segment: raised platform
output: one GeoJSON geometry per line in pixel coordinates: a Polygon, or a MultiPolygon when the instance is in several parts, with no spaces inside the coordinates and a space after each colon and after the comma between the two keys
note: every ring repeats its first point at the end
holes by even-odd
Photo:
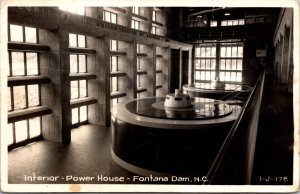
{"type": "Polygon", "coordinates": [[[237,105],[229,105],[221,101],[210,99],[198,98],[196,102],[192,102],[193,106],[187,108],[167,109],[163,107],[164,98],[158,97],[151,97],[153,98],[136,99],[121,103],[112,109],[112,154],[114,161],[124,168],[134,173],[145,176],[151,175],[191,175],[193,174],[202,175],[206,174],[226,136],[233,123],[237,118],[241,111],[241,107],[237,105]]]}
{"type": "Polygon", "coordinates": [[[231,96],[238,95],[243,98],[245,98],[248,96],[252,89],[252,87],[244,85],[238,84],[225,84],[225,87],[220,88],[215,85],[211,83],[196,83],[194,84],[187,84],[183,86],[183,93],[190,95],[192,97],[202,97],[218,99],[222,99],[228,97],[226,96],[231,96]]]}

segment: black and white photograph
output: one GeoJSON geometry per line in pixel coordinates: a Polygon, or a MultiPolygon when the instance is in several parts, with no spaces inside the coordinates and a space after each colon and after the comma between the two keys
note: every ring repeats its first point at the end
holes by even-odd
{"type": "Polygon", "coordinates": [[[41,1],[1,0],[0,80],[1,120],[1,192],[198,192],[271,192],[290,193],[299,191],[299,129],[300,123],[299,60],[299,0],[273,1],[212,0],[161,1],[155,0],[135,1],[101,0],[89,1],[85,0],[41,1]]]}

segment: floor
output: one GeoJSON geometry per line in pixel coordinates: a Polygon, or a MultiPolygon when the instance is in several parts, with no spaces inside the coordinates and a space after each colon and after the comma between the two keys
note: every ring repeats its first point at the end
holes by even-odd
{"type": "MultiPolygon", "coordinates": [[[[72,141],[70,145],[64,145],[47,141],[42,141],[11,151],[8,155],[8,163],[9,183],[76,183],[75,178],[67,181],[67,177],[65,176],[72,175],[73,177],[80,176],[93,176],[97,177],[98,175],[109,176],[115,176],[122,177],[131,176],[131,173],[123,169],[111,160],[110,147],[111,137],[109,128],[96,126],[97,125],[86,125],[72,130],[72,141]],[[42,176],[46,177],[57,176],[63,177],[65,179],[57,179],[57,181],[49,180],[36,180],[32,181],[29,176],[33,176],[33,172],[37,176],[42,176]],[[25,179],[25,175],[30,178],[25,179]]],[[[80,181],[80,183],[100,183],[95,179],[92,181],[80,181]]]]}
{"type": "Polygon", "coordinates": [[[281,84],[273,78],[272,74],[267,74],[266,76],[264,93],[263,95],[257,139],[252,178],[252,184],[259,185],[292,184],[293,164],[293,135],[294,131],[293,120],[293,95],[287,92],[287,89],[285,85],[281,84]]]}
{"type": "MultiPolygon", "coordinates": [[[[79,176],[96,176],[100,175],[112,177],[132,177],[133,174],[119,167],[111,158],[110,150],[111,136],[109,128],[92,125],[86,125],[72,130],[72,141],[70,145],[64,145],[47,141],[41,141],[9,152],[8,157],[8,177],[9,183],[78,183],[74,177],[79,176]],[[33,176],[42,176],[39,178],[45,180],[34,179],[33,176]],[[60,178],[53,182],[54,177],[59,176],[60,178]]],[[[262,105],[261,116],[259,126],[253,174],[252,184],[289,184],[292,182],[293,142],[293,121],[292,102],[292,95],[287,93],[284,86],[274,82],[272,77],[267,76],[266,85],[262,105]],[[274,177],[283,177],[279,182],[279,178],[275,181],[274,177]],[[274,179],[267,181],[269,177],[274,179]]],[[[80,183],[99,183],[97,179],[91,180],[86,179],[85,181],[80,181],[80,183]]],[[[133,183],[125,179],[124,183],[133,183]]]]}

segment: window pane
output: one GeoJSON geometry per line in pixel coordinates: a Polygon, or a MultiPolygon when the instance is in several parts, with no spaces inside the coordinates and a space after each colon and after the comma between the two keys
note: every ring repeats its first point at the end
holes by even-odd
{"type": "Polygon", "coordinates": [[[111,23],[115,23],[116,25],[117,21],[117,15],[113,13],[111,15],[111,23]]]}
{"type": "Polygon", "coordinates": [[[200,68],[203,69],[205,69],[205,60],[202,59],[201,62],[200,68]]]}
{"type": "Polygon", "coordinates": [[[232,51],[231,47],[227,47],[226,53],[226,57],[231,57],[231,49],[232,51]]]}
{"type": "Polygon", "coordinates": [[[25,90],[25,86],[15,86],[14,88],[13,86],[14,99],[13,97],[14,101],[14,109],[21,109],[26,107],[26,99],[25,90]]]}
{"type": "Polygon", "coordinates": [[[220,72],[220,81],[225,81],[225,72],[220,72]]]}
{"type": "Polygon", "coordinates": [[[8,143],[7,141],[8,145],[9,145],[13,143],[13,125],[14,124],[10,123],[6,126],[8,126],[7,131],[7,137],[8,143]]]}
{"type": "Polygon", "coordinates": [[[225,72],[225,81],[230,81],[230,72],[225,72]]]}
{"type": "Polygon", "coordinates": [[[237,60],[237,70],[242,70],[242,60],[237,60]]]}
{"type": "Polygon", "coordinates": [[[200,74],[200,80],[205,80],[205,71],[201,71],[200,74]]]}
{"type": "Polygon", "coordinates": [[[86,83],[87,84],[86,80],[81,80],[79,81],[80,93],[80,97],[86,97],[87,95],[87,88],[86,85],[87,87],[86,83]]]}
{"type": "Polygon", "coordinates": [[[225,64],[226,66],[225,61],[223,58],[220,62],[220,69],[223,70],[226,68],[225,64]]]}
{"type": "Polygon", "coordinates": [[[110,12],[104,11],[104,17],[105,21],[110,22],[110,12]]]}
{"type": "Polygon", "coordinates": [[[236,70],[236,60],[232,60],[231,69],[232,70],[236,70]]]}
{"type": "Polygon", "coordinates": [[[216,55],[216,47],[212,47],[211,50],[212,48],[211,53],[211,57],[214,57],[215,59],[216,55]]]}
{"type": "Polygon", "coordinates": [[[70,32],[69,37],[69,46],[72,47],[77,47],[77,38],[76,34],[71,34],[70,32]]]}
{"type": "Polygon", "coordinates": [[[227,70],[231,70],[231,60],[226,60],[226,68],[227,70]]]}
{"type": "Polygon", "coordinates": [[[237,47],[232,47],[232,57],[237,57],[237,47]]]}
{"type": "Polygon", "coordinates": [[[229,81],[236,81],[236,72],[231,72],[231,80],[229,81]]]}
{"type": "Polygon", "coordinates": [[[78,108],[73,108],[72,111],[72,124],[74,124],[78,123],[78,118],[79,120],[78,115],[79,117],[78,112],[78,108]]]}
{"type": "Polygon", "coordinates": [[[215,75],[215,71],[211,71],[211,80],[215,80],[216,79],[215,75]]]}
{"type": "Polygon", "coordinates": [[[243,57],[243,47],[238,47],[238,57],[243,57]]]}
{"type": "Polygon", "coordinates": [[[221,26],[227,26],[227,21],[221,21],[221,26]]]}
{"type": "Polygon", "coordinates": [[[210,73],[210,71],[206,71],[205,75],[206,73],[206,78],[205,76],[206,80],[211,80],[210,73]]]}
{"type": "Polygon", "coordinates": [[[78,81],[71,81],[71,99],[75,99],[79,97],[78,90],[78,81]]]}
{"type": "Polygon", "coordinates": [[[117,91],[117,77],[112,77],[111,80],[111,92],[113,92],[117,91]]]}
{"type": "Polygon", "coordinates": [[[15,126],[16,140],[17,143],[27,139],[27,120],[23,120],[21,121],[15,122],[15,126]]]}
{"type": "Polygon", "coordinates": [[[215,69],[216,67],[216,60],[212,59],[211,62],[211,69],[215,69]]]}
{"type": "Polygon", "coordinates": [[[195,55],[196,57],[200,57],[200,48],[198,46],[195,50],[195,55]]]}
{"type": "Polygon", "coordinates": [[[77,55],[71,54],[70,57],[70,73],[77,73],[78,72],[77,59],[77,55]]]}
{"type": "Polygon", "coordinates": [[[200,60],[198,59],[196,60],[195,61],[195,69],[200,69],[200,60]]]}
{"type": "Polygon", "coordinates": [[[80,107],[80,122],[88,121],[87,120],[87,106],[84,106],[80,107]]]}
{"type": "Polygon", "coordinates": [[[221,57],[225,57],[226,56],[225,52],[226,54],[226,47],[221,47],[221,57]]]}
{"type": "Polygon", "coordinates": [[[206,47],[206,57],[211,57],[211,48],[210,47],[206,47]]]}
{"type": "Polygon", "coordinates": [[[116,51],[117,49],[117,41],[115,40],[110,40],[110,50],[112,51],[116,51]]]}
{"type": "Polygon", "coordinates": [[[29,27],[25,27],[25,37],[26,41],[25,42],[33,43],[37,43],[37,29],[35,28],[29,27]]]}
{"type": "Polygon", "coordinates": [[[242,81],[242,73],[241,72],[237,72],[237,76],[236,80],[240,82],[242,81]]]}
{"type": "Polygon", "coordinates": [[[37,55],[39,54],[35,53],[26,53],[27,67],[27,75],[38,75],[38,59],[37,55]]]}
{"type": "Polygon", "coordinates": [[[12,72],[13,76],[20,75],[25,75],[24,58],[24,53],[22,52],[13,52],[11,53],[12,61],[12,72]]]}
{"type": "Polygon", "coordinates": [[[8,111],[11,111],[12,110],[11,97],[11,88],[9,87],[7,87],[7,99],[8,107],[8,111]]]}
{"type": "Polygon", "coordinates": [[[32,138],[40,135],[41,133],[41,128],[40,117],[34,117],[36,118],[29,119],[29,124],[30,134],[30,138],[32,138]]]}
{"type": "Polygon", "coordinates": [[[87,72],[86,67],[86,55],[79,55],[79,72],[87,72]]]}
{"type": "Polygon", "coordinates": [[[201,47],[200,50],[200,55],[201,57],[205,57],[205,47],[201,47]]]}
{"type": "Polygon", "coordinates": [[[111,71],[116,71],[118,70],[117,66],[118,68],[117,63],[117,56],[111,56],[111,71]]]}
{"type": "Polygon", "coordinates": [[[39,101],[39,86],[37,85],[30,85],[26,86],[28,87],[28,106],[30,107],[34,106],[38,106],[40,104],[39,101]]]}
{"type": "Polygon", "coordinates": [[[11,24],[10,27],[10,33],[11,41],[23,42],[23,30],[22,26],[14,25],[11,24]]]}
{"type": "Polygon", "coordinates": [[[195,78],[196,80],[200,80],[200,71],[196,71],[195,74],[195,78]]]}
{"type": "Polygon", "coordinates": [[[85,36],[81,35],[78,35],[78,47],[86,47],[86,41],[85,36]]]}
{"type": "Polygon", "coordinates": [[[233,25],[233,21],[231,20],[229,20],[227,24],[228,26],[232,26],[233,25]]]}
{"type": "Polygon", "coordinates": [[[233,25],[238,25],[238,20],[234,20],[233,23],[233,25]]]}

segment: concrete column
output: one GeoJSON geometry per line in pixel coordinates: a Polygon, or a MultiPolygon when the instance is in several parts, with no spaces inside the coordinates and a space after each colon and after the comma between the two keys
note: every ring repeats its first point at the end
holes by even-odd
{"type": "Polygon", "coordinates": [[[67,51],[69,38],[68,37],[68,32],[60,29],[55,33],[40,29],[39,32],[40,44],[44,44],[48,45],[51,49],[50,53],[41,53],[40,58],[41,70],[41,74],[49,76],[51,80],[50,84],[41,85],[41,103],[46,106],[50,107],[53,113],[49,115],[42,117],[42,121],[43,125],[42,132],[43,138],[47,140],[62,143],[70,143],[71,137],[71,119],[70,96],[69,68],[69,55],[67,51]]]}

